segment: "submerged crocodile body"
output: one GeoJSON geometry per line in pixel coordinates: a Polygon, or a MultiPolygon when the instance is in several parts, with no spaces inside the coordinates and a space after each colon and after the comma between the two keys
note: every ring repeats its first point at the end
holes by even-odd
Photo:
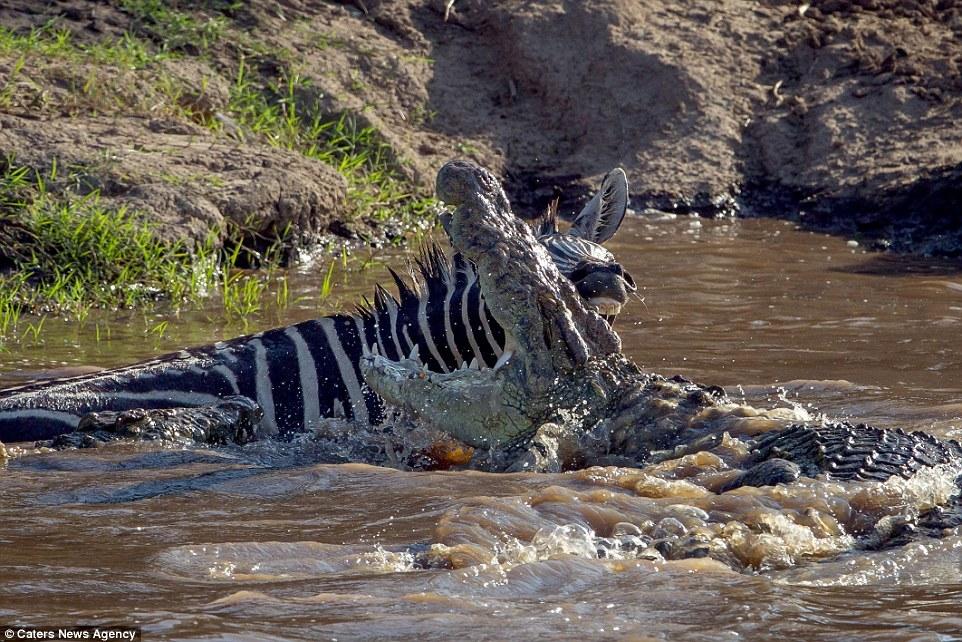
{"type": "Polygon", "coordinates": [[[853,425],[846,422],[832,422],[819,426],[798,425],[764,434],[752,442],[752,457],[749,463],[753,465],[748,474],[762,464],[770,465],[774,462],[785,462],[781,469],[787,472],[790,481],[802,475],[813,477],[824,474],[827,479],[843,481],[885,481],[895,475],[908,479],[922,468],[962,461],[962,446],[954,440],[941,440],[927,433],[917,432],[910,433],[900,430],[885,430],[861,424],[853,425]]]}
{"type": "MultiPolygon", "coordinates": [[[[962,474],[962,445],[953,440],[941,440],[926,433],[882,429],[862,424],[853,425],[847,422],[829,422],[819,425],[795,425],[765,432],[753,439],[746,439],[747,455],[738,464],[743,471],[718,487],[719,493],[745,486],[766,486],[792,482],[802,477],[821,477],[830,481],[872,481],[883,482],[893,477],[910,478],[921,470],[946,465],[958,465],[962,474]]],[[[710,444],[703,442],[697,448],[707,448],[710,444]]]]}
{"type": "Polygon", "coordinates": [[[51,448],[79,448],[96,447],[107,442],[119,440],[160,441],[188,446],[202,444],[214,446],[248,443],[257,440],[256,429],[263,416],[263,410],[249,398],[242,396],[227,396],[221,401],[207,406],[160,409],[135,409],[124,411],[105,411],[89,413],[82,418],[76,431],[60,435],[51,440],[51,448]]]}

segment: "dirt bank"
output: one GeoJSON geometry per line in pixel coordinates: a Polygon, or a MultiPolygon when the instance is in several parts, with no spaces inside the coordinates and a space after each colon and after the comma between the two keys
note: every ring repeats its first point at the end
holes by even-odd
{"type": "Polygon", "coordinates": [[[422,212],[409,201],[429,193],[435,170],[449,157],[469,157],[503,174],[521,210],[535,212],[560,188],[572,202],[614,164],[628,169],[636,208],[778,216],[867,238],[897,249],[950,255],[962,253],[962,127],[962,9],[951,1],[829,0],[815,2],[567,0],[556,1],[426,0],[187,2],[62,0],[43,4],[14,0],[0,10],[0,24],[21,36],[44,27],[34,43],[0,46],[0,152],[47,172],[54,159],[75,171],[58,189],[100,189],[104,197],[150,213],[171,237],[201,237],[213,228],[225,239],[233,222],[258,235],[289,229],[307,243],[331,234],[375,240],[395,237],[415,223],[416,213],[400,224],[382,204],[422,212]],[[360,168],[352,170],[349,153],[321,154],[336,136],[309,125],[343,122],[368,131],[360,168]],[[61,28],[72,34],[67,48],[49,45],[61,28]],[[113,43],[121,52],[104,53],[104,43],[113,43]]]}

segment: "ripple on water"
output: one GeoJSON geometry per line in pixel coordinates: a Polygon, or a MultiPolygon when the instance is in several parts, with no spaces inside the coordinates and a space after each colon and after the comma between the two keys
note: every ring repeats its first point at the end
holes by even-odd
{"type": "Polygon", "coordinates": [[[314,542],[240,542],[174,547],[160,554],[156,560],[157,566],[165,573],[186,579],[209,581],[277,582],[329,576],[333,574],[376,574],[406,572],[414,569],[414,555],[406,550],[391,550],[378,546],[344,546],[314,542]]]}
{"type": "Polygon", "coordinates": [[[718,495],[710,490],[727,470],[723,458],[706,452],[669,460],[645,469],[595,468],[555,477],[558,482],[519,496],[461,497],[438,518],[430,541],[384,546],[336,545],[313,542],[242,542],[172,547],[157,557],[157,564],[169,575],[206,581],[283,581],[344,575],[396,573],[425,569],[461,571],[460,578],[479,577],[483,585],[519,582],[518,591],[529,581],[552,581],[539,575],[542,562],[582,560],[578,576],[560,574],[576,584],[586,568],[608,572],[621,563],[684,564],[690,569],[776,573],[807,564],[805,584],[818,585],[820,576],[827,585],[898,579],[913,557],[872,557],[861,551],[857,560],[886,560],[855,573],[850,567],[841,575],[837,564],[813,563],[833,559],[886,535],[891,521],[942,503],[957,492],[958,467],[945,466],[925,470],[908,480],[895,477],[885,482],[834,482],[806,477],[788,486],[744,487],[718,495]]]}

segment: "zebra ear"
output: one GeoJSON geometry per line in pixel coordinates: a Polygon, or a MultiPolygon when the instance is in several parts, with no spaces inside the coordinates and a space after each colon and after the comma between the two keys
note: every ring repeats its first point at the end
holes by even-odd
{"type": "Polygon", "coordinates": [[[569,234],[601,244],[611,238],[620,226],[626,213],[628,202],[628,187],[626,174],[622,168],[615,168],[604,177],[600,189],[576,217],[569,234]]]}
{"type": "Polygon", "coordinates": [[[549,204],[542,216],[539,224],[537,228],[537,236],[547,236],[557,233],[557,221],[559,198],[554,198],[549,204]]]}

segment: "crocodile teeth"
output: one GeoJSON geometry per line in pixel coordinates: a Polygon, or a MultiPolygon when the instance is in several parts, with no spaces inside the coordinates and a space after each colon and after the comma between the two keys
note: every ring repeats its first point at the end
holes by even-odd
{"type": "Polygon", "coordinates": [[[412,349],[408,357],[411,360],[420,361],[419,356],[419,348],[418,344],[415,344],[412,349]]]}
{"type": "Polygon", "coordinates": [[[468,367],[471,369],[476,370],[480,370],[480,366],[479,361],[477,357],[474,357],[470,363],[468,367]]]}
{"type": "Polygon", "coordinates": [[[377,343],[376,343],[371,347],[370,352],[370,354],[374,356],[378,356],[380,355],[379,351],[379,347],[377,343]]]}
{"type": "Polygon", "coordinates": [[[334,418],[344,419],[346,416],[345,410],[343,404],[340,399],[335,399],[332,410],[334,418]]]}
{"type": "Polygon", "coordinates": [[[507,363],[513,355],[513,350],[505,350],[499,358],[494,366],[494,370],[497,371],[507,363]]]}

